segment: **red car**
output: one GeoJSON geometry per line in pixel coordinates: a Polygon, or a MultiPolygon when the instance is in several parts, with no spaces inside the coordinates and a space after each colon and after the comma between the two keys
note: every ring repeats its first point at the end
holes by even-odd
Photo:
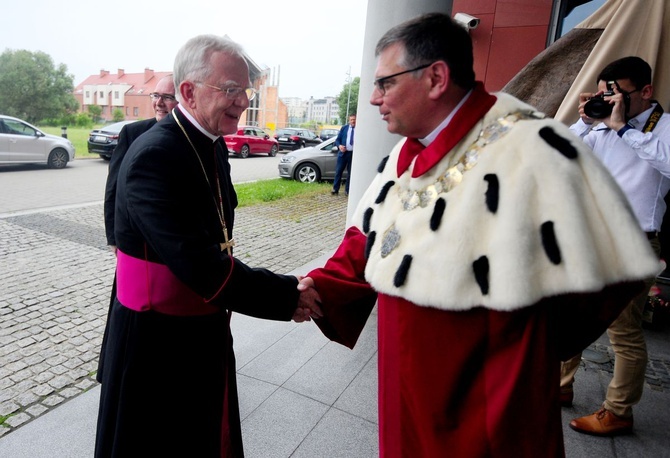
{"type": "Polygon", "coordinates": [[[240,126],[236,134],[228,135],[224,136],[224,140],[230,153],[240,157],[245,158],[252,154],[267,154],[271,157],[275,157],[279,149],[278,143],[276,139],[270,137],[263,129],[252,126],[240,126]]]}

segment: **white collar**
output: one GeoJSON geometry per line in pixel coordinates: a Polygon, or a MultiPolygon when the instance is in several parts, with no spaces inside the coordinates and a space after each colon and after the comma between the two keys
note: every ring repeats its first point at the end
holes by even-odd
{"type": "Polygon", "coordinates": [[[472,93],[471,89],[461,100],[458,104],[449,114],[430,134],[423,138],[418,140],[425,146],[427,146],[434,141],[439,134],[450,122],[456,113],[462,106],[472,93]]]}
{"type": "Polygon", "coordinates": [[[181,104],[178,104],[176,107],[197,129],[213,141],[214,143],[219,137],[210,133],[203,128],[187,110],[182,108],[181,104]]]}

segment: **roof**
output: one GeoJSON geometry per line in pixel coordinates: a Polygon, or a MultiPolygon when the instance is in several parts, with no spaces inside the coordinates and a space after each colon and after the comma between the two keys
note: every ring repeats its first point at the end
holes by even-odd
{"type": "Polygon", "coordinates": [[[90,76],[76,86],[74,93],[77,94],[83,91],[84,86],[99,85],[113,85],[124,84],[130,87],[126,94],[131,96],[133,93],[144,94],[154,91],[153,90],[160,79],[173,73],[171,71],[159,72],[155,72],[150,69],[146,69],[141,73],[127,73],[120,69],[115,75],[103,69],[99,74],[90,76]]]}

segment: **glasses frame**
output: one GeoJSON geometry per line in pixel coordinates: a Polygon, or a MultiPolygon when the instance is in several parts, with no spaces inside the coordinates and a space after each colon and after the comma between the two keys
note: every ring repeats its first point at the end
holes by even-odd
{"type": "Polygon", "coordinates": [[[383,97],[386,93],[386,89],[384,86],[385,83],[392,78],[405,74],[411,73],[417,71],[422,70],[431,66],[434,62],[426,64],[410,69],[386,76],[375,79],[373,83],[375,87],[380,93],[383,97]]]}
{"type": "Polygon", "coordinates": [[[230,100],[236,100],[241,94],[245,94],[250,103],[256,96],[257,92],[255,88],[249,87],[245,88],[239,87],[232,87],[224,88],[212,85],[207,83],[201,82],[196,82],[198,83],[221,92],[230,100]]]}
{"type": "Polygon", "coordinates": [[[171,103],[176,102],[176,98],[175,95],[169,94],[163,94],[155,92],[153,92],[149,94],[149,95],[152,100],[157,100],[161,99],[165,102],[167,103],[171,103]]]}

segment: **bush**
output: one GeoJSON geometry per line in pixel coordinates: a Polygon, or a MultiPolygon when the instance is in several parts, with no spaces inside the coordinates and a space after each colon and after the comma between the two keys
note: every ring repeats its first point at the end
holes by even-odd
{"type": "Polygon", "coordinates": [[[124,120],[124,114],[122,110],[118,108],[115,108],[112,114],[114,123],[115,122],[119,122],[124,120]]]}

